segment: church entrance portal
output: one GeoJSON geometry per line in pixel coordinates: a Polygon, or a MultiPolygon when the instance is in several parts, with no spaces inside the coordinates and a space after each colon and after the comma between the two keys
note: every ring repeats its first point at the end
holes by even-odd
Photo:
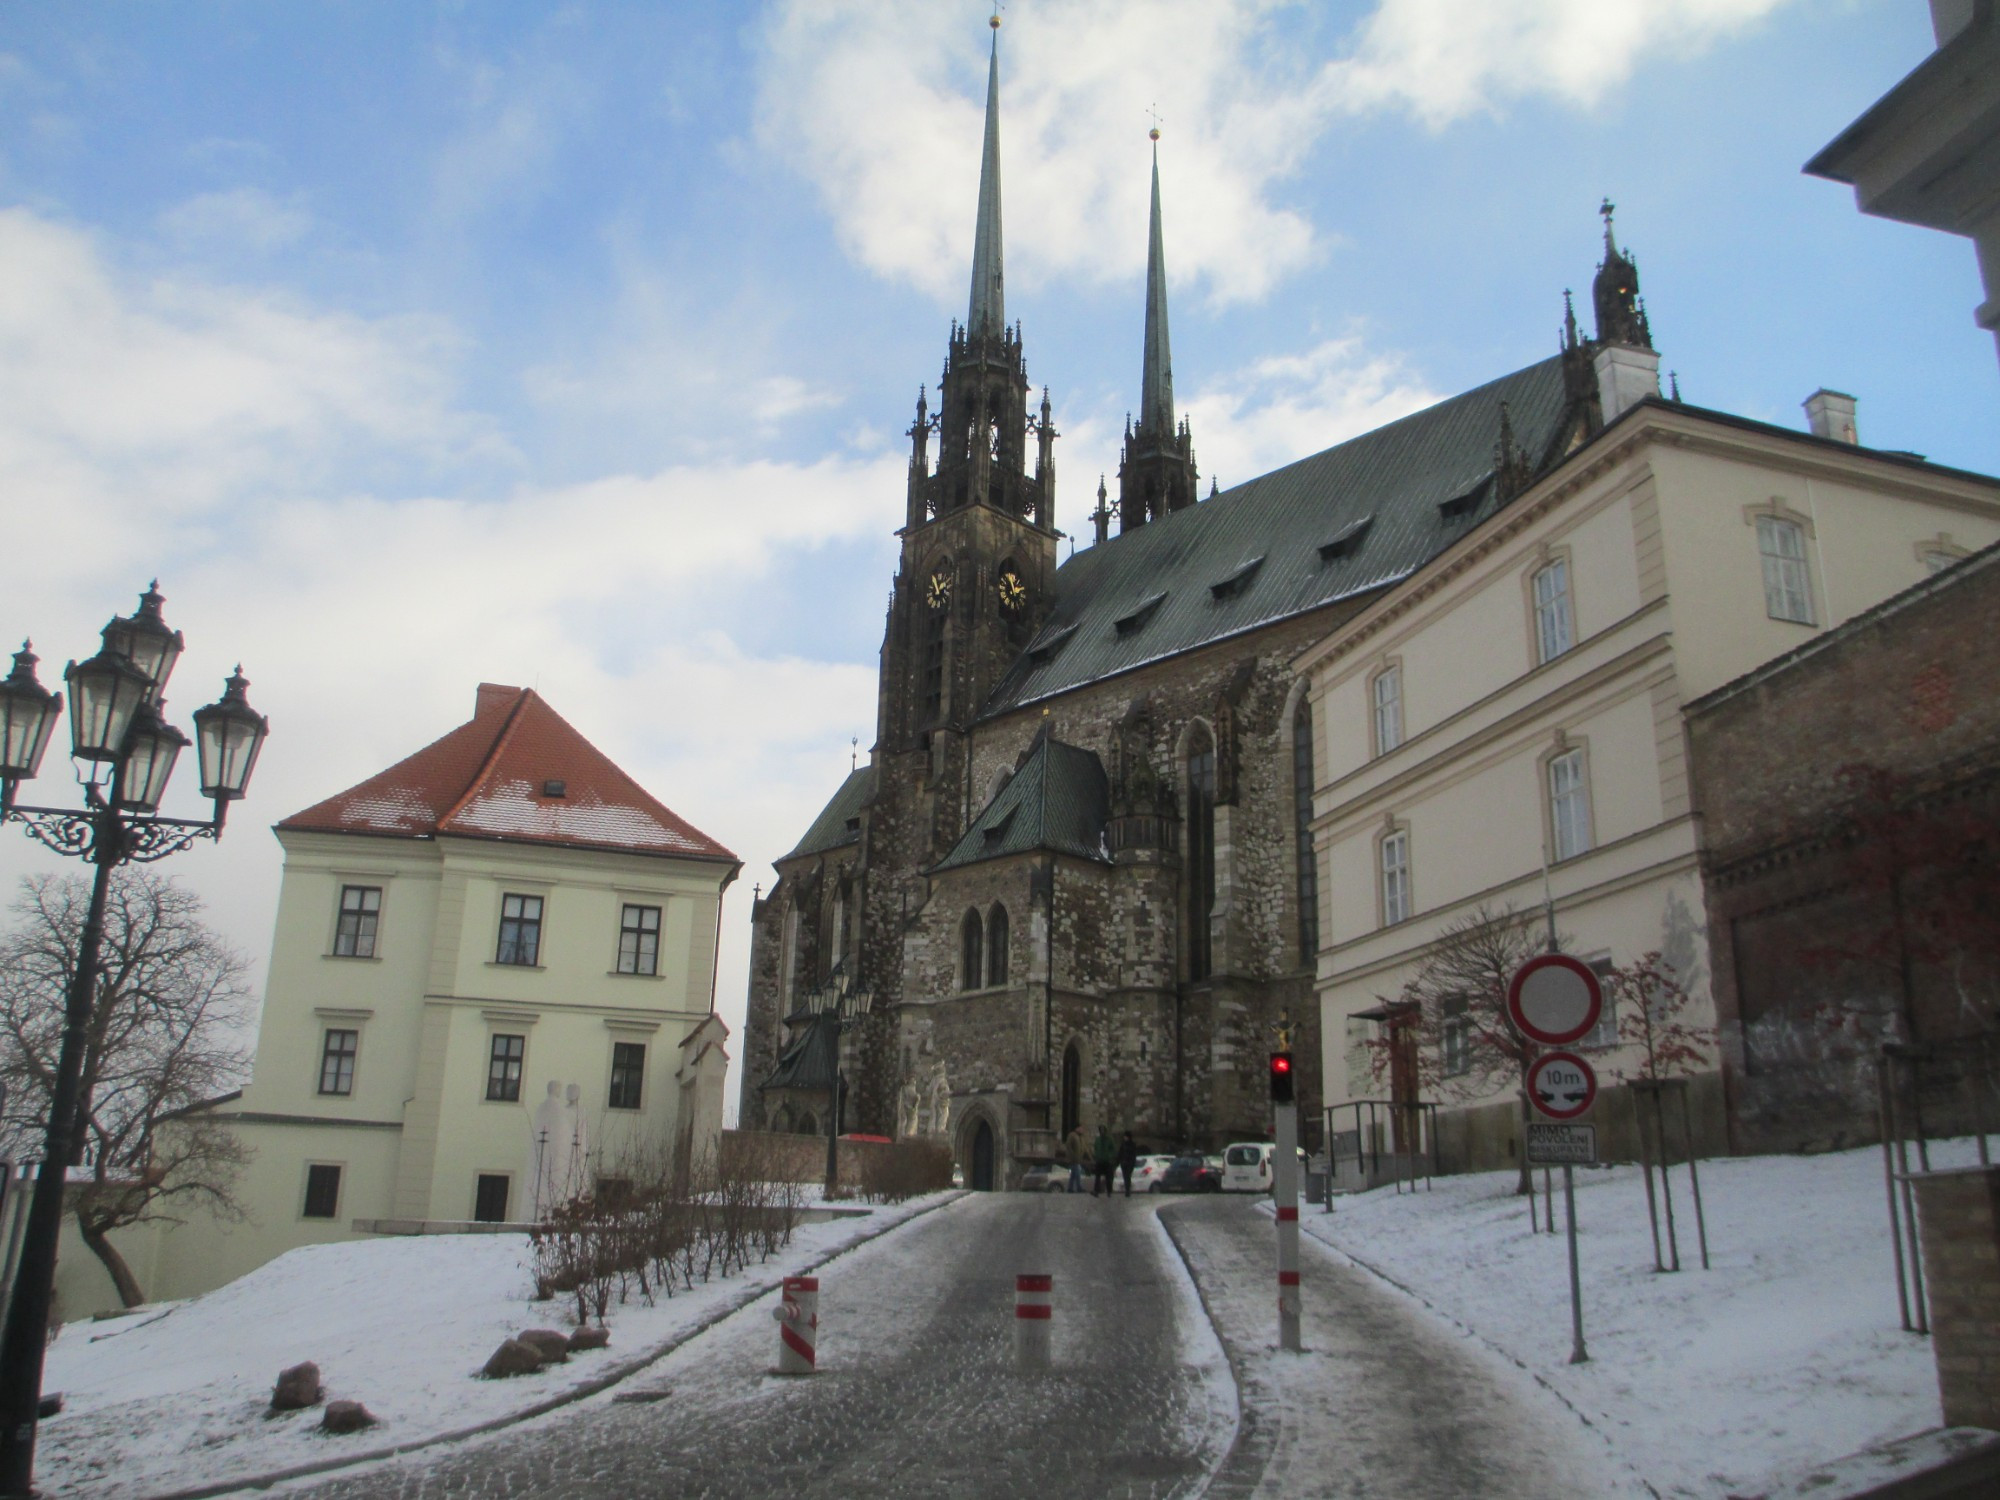
{"type": "Polygon", "coordinates": [[[992,1191],[995,1187],[995,1150],[994,1133],[989,1123],[982,1119],[977,1124],[970,1142],[970,1186],[977,1191],[992,1191]]]}

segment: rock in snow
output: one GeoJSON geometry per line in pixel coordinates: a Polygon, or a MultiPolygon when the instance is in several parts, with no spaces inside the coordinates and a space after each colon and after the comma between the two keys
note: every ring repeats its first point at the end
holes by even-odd
{"type": "Polygon", "coordinates": [[[362,1431],[377,1424],[377,1419],[361,1402],[350,1400],[334,1400],[327,1404],[321,1423],[321,1430],[331,1434],[345,1434],[362,1431]]]}
{"type": "Polygon", "coordinates": [[[567,1363],[570,1340],[567,1336],[556,1330],[537,1328],[524,1331],[516,1336],[517,1340],[534,1348],[546,1364],[567,1363]]]}
{"type": "Polygon", "coordinates": [[[481,1372],[483,1378],[498,1379],[531,1373],[539,1369],[543,1362],[540,1352],[532,1345],[516,1338],[509,1338],[502,1342],[489,1358],[481,1372]]]}
{"type": "Polygon", "coordinates": [[[609,1343],[609,1329],[603,1325],[590,1326],[586,1325],[579,1328],[569,1335],[567,1342],[568,1349],[571,1353],[607,1348],[609,1343]]]}
{"type": "Polygon", "coordinates": [[[275,1412],[298,1410],[320,1404],[322,1393],[319,1367],[310,1360],[285,1369],[279,1374],[271,1397],[270,1408],[275,1412]]]}

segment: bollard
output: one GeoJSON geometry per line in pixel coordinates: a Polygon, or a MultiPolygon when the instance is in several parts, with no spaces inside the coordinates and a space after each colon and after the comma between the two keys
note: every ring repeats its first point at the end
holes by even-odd
{"type": "Polygon", "coordinates": [[[776,1373],[783,1375],[807,1375],[814,1373],[816,1357],[818,1282],[816,1277],[796,1276],[785,1278],[782,1284],[781,1306],[772,1313],[779,1324],[780,1345],[776,1373]]]}
{"type": "Polygon", "coordinates": [[[1052,1276],[1045,1274],[1021,1274],[1016,1277],[1016,1352],[1018,1365],[1025,1369],[1044,1369],[1049,1366],[1052,1318],[1052,1276]]]}

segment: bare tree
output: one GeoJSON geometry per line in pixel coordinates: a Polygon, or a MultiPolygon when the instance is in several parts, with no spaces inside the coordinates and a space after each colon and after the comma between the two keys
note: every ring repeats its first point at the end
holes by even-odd
{"type": "MultiPolygon", "coordinates": [[[[1387,1008],[1390,1014],[1383,1035],[1369,1042],[1374,1075],[1389,1080],[1394,1094],[1424,1091],[1459,1101],[1473,1101],[1511,1089],[1516,1094],[1525,1129],[1528,1107],[1523,1079],[1537,1049],[1516,1032],[1507,1014],[1506,999],[1510,979],[1522,963],[1548,947],[1540,914],[1482,905],[1447,926],[1425,952],[1417,971],[1387,1008]]],[[[1525,1195],[1533,1190],[1523,1149],[1517,1191],[1525,1195]]]]}
{"type": "MultiPolygon", "coordinates": [[[[107,1270],[127,1307],[144,1301],[144,1291],[109,1237],[118,1229],[149,1221],[177,1222],[195,1208],[229,1220],[243,1217],[234,1186],[249,1153],[227,1128],[196,1108],[240,1083],[249,1068],[247,960],[203,923],[201,899],[173,881],[140,868],[115,875],[106,909],[97,990],[86,1037],[77,1169],[69,1201],[83,1239],[107,1270]]],[[[0,1077],[7,1081],[7,1111],[0,1124],[16,1160],[39,1153],[53,1089],[67,990],[75,968],[90,886],[80,877],[26,876],[12,908],[15,924],[0,940],[0,1077]]]]}

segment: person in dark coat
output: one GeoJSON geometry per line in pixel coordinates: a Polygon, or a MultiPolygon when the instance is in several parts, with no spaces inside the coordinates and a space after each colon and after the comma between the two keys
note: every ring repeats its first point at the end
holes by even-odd
{"type": "Polygon", "coordinates": [[[1136,1143],[1130,1132],[1125,1131],[1118,1149],[1117,1164],[1123,1180],[1124,1197],[1130,1198],[1132,1177],[1137,1164],[1138,1154],[1136,1143]]]}
{"type": "Polygon", "coordinates": [[[1113,1194],[1113,1173],[1117,1157],[1117,1147],[1107,1128],[1101,1124],[1093,1144],[1093,1155],[1095,1170],[1091,1196],[1098,1196],[1100,1189],[1107,1198],[1113,1194]]]}

